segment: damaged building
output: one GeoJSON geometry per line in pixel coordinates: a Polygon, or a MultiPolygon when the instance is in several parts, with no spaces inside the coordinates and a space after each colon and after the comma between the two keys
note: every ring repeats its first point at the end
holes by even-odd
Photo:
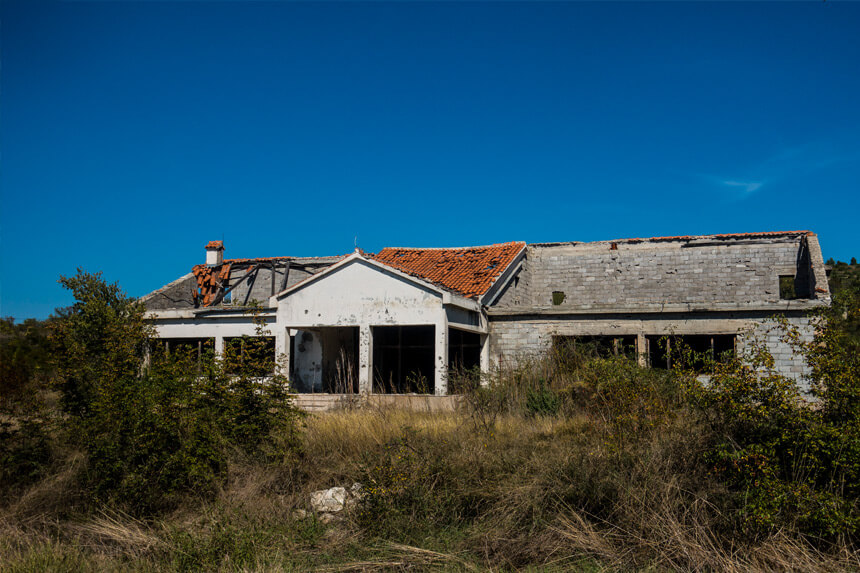
{"type": "Polygon", "coordinates": [[[644,367],[670,368],[672,340],[717,356],[741,350],[751,334],[765,337],[780,371],[802,382],[807,367],[768,327],[768,318],[780,314],[810,337],[809,311],[831,302],[824,265],[816,234],[798,231],[532,244],[517,242],[466,248],[385,248],[375,254],[359,251],[343,256],[224,259],[222,241],[206,244],[206,260],[186,275],[142,298],[165,348],[178,345],[223,353],[228,346],[261,334],[259,323],[265,321],[266,352],[279,356],[295,392],[327,394],[448,394],[447,373],[453,367],[490,369],[496,364],[547,351],[557,345],[587,343],[612,353],[624,352],[635,356],[644,367]]]}

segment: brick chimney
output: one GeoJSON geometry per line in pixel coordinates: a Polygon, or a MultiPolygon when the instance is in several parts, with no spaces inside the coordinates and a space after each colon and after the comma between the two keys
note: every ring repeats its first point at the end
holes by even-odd
{"type": "Polygon", "coordinates": [[[223,255],[224,247],[222,241],[210,241],[206,246],[206,264],[209,266],[213,266],[220,265],[223,261],[223,255]]]}

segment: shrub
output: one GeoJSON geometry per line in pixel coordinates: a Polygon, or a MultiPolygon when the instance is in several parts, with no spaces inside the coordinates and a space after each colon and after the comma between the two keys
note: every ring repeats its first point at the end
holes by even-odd
{"type": "Polygon", "coordinates": [[[106,284],[99,276],[79,271],[77,276],[59,280],[75,295],[76,303],[55,322],[53,336],[58,356],[59,385],[70,438],[81,445],[87,454],[88,480],[96,499],[119,502],[135,513],[147,513],[172,505],[182,493],[209,494],[225,475],[229,451],[236,449],[264,460],[287,457],[295,453],[298,415],[286,392],[287,382],[283,377],[257,378],[261,366],[253,360],[245,360],[241,369],[225,368],[225,362],[209,353],[198,360],[197,354],[149,352],[154,332],[144,319],[144,307],[128,297],[115,285],[106,284]]]}
{"type": "Polygon", "coordinates": [[[764,343],[753,338],[745,355],[714,366],[708,383],[703,383],[691,372],[683,373],[690,401],[709,430],[712,444],[707,460],[715,474],[736,492],[744,529],[752,534],[763,535],[781,529],[792,529],[814,538],[831,540],[856,534],[860,525],[858,480],[860,476],[860,436],[855,399],[860,385],[856,361],[847,351],[845,341],[834,329],[839,325],[824,314],[817,319],[818,329],[813,342],[804,342],[799,332],[785,321],[777,321],[774,327],[782,330],[784,339],[808,360],[812,368],[818,402],[810,405],[800,394],[796,381],[775,372],[773,359],[764,343]]]}
{"type": "Polygon", "coordinates": [[[557,394],[547,387],[545,381],[541,379],[539,388],[528,392],[526,398],[526,410],[529,414],[534,416],[547,415],[556,415],[559,411],[561,403],[561,399],[557,394]]]}

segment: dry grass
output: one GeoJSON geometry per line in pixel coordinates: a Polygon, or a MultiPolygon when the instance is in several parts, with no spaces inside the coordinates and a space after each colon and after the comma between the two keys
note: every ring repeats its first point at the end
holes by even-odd
{"type": "Polygon", "coordinates": [[[228,480],[213,500],[190,500],[180,511],[146,522],[114,510],[77,513],[65,500],[72,498],[80,459],[72,455],[69,466],[27,491],[20,499],[0,510],[0,562],[13,565],[12,570],[69,570],[378,571],[433,570],[456,571],[498,571],[528,569],[539,571],[647,570],[652,571],[858,571],[858,553],[848,546],[825,552],[784,531],[753,544],[731,529],[734,516],[725,514],[720,486],[696,473],[695,454],[701,447],[682,417],[646,439],[617,441],[600,421],[584,415],[565,418],[500,415],[490,429],[481,428],[467,411],[436,413],[365,409],[309,417],[303,437],[304,454],[297,464],[264,466],[240,460],[232,464],[228,480]],[[382,498],[395,511],[363,516],[354,510],[342,521],[325,526],[312,518],[298,519],[293,510],[306,507],[310,491],[390,476],[403,476],[382,498]]]}

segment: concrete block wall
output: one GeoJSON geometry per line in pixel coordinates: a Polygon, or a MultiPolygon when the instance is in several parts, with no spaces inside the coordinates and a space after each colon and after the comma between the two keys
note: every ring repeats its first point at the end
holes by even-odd
{"type": "MultiPolygon", "coordinates": [[[[565,299],[557,308],[589,308],[604,305],[634,305],[652,303],[691,303],[706,306],[711,303],[779,302],[779,276],[809,273],[808,265],[799,265],[802,237],[793,237],[742,242],[715,243],[682,241],[667,243],[613,243],[609,242],[553,245],[529,245],[521,273],[494,306],[498,308],[551,306],[554,291],[565,292],[565,299]]],[[[809,289],[808,277],[800,277],[799,283],[809,289]]]]}
{"type": "MultiPolygon", "coordinates": [[[[794,379],[802,392],[808,393],[810,389],[810,369],[803,358],[795,352],[791,345],[784,341],[782,329],[773,321],[762,321],[756,323],[745,335],[739,338],[738,345],[739,353],[747,349],[754,340],[760,340],[765,343],[775,362],[775,370],[786,377],[794,379]]],[[[786,320],[799,330],[802,342],[811,342],[814,336],[814,327],[809,317],[793,317],[786,320]]]]}
{"type": "MultiPolygon", "coordinates": [[[[775,323],[762,316],[745,316],[741,313],[733,313],[725,317],[717,318],[703,314],[695,314],[653,317],[629,315],[605,317],[584,315],[580,318],[531,316],[520,319],[491,320],[489,324],[489,351],[491,364],[515,362],[524,357],[536,357],[551,350],[553,336],[575,336],[598,335],[612,336],[633,335],[641,336],[650,335],[736,334],[738,351],[742,353],[751,336],[760,336],[774,356],[776,370],[783,375],[796,380],[802,391],[808,391],[809,385],[807,378],[809,368],[800,356],[795,355],[790,346],[781,340],[775,323]]],[[[813,328],[808,317],[796,316],[786,319],[801,330],[803,340],[812,340],[813,328]]]]}

